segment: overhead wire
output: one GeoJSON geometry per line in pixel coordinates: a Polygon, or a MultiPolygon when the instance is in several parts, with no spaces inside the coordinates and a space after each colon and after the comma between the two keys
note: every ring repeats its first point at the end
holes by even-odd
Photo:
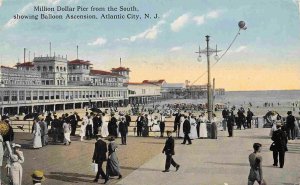
{"type": "MultiPolygon", "coordinates": [[[[216,62],[213,64],[212,64],[211,68],[213,68],[224,56],[229,50],[232,46],[236,40],[237,38],[240,34],[241,28],[240,28],[232,41],[225,51],[220,57],[221,58],[216,59],[216,62]]],[[[203,77],[208,71],[207,70],[199,76],[191,85],[195,84],[195,83],[203,77]]]]}

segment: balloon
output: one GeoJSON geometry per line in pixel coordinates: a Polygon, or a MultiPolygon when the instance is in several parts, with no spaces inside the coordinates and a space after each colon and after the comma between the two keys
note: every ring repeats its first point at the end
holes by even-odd
{"type": "Polygon", "coordinates": [[[238,24],[239,28],[242,29],[246,29],[246,25],[245,27],[246,23],[244,21],[240,21],[238,24]]]}

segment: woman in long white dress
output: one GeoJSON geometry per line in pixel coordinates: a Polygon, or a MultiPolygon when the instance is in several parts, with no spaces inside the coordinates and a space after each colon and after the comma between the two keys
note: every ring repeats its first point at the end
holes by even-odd
{"type": "Polygon", "coordinates": [[[86,122],[82,121],[84,122],[81,123],[80,132],[81,141],[83,141],[84,138],[86,133],[86,122]]]}
{"type": "Polygon", "coordinates": [[[158,120],[158,118],[159,117],[155,116],[153,121],[152,124],[153,122],[152,127],[152,131],[155,132],[155,137],[158,137],[160,132],[160,128],[158,120]]]}
{"type": "Polygon", "coordinates": [[[66,122],[63,123],[64,137],[64,145],[70,144],[69,145],[71,144],[70,133],[71,135],[71,128],[70,124],[69,124],[66,122]]]}
{"type": "Polygon", "coordinates": [[[194,115],[190,118],[190,122],[191,128],[189,136],[190,136],[190,139],[196,139],[197,137],[197,125],[196,120],[194,115]]]}
{"type": "Polygon", "coordinates": [[[179,133],[179,137],[183,138],[184,137],[183,128],[183,124],[185,120],[184,115],[181,115],[180,120],[180,124],[179,133]]]}
{"type": "Polygon", "coordinates": [[[109,117],[107,116],[105,116],[104,112],[101,118],[102,120],[101,135],[103,137],[107,137],[109,135],[108,128],[109,117]]]}
{"type": "Polygon", "coordinates": [[[199,116],[200,125],[199,128],[200,129],[199,133],[199,137],[202,138],[207,138],[207,130],[206,119],[204,115],[203,114],[199,116]]]}
{"type": "Polygon", "coordinates": [[[33,129],[32,132],[34,137],[33,140],[33,148],[40,148],[42,147],[41,132],[41,128],[37,121],[34,121],[33,129]]]}

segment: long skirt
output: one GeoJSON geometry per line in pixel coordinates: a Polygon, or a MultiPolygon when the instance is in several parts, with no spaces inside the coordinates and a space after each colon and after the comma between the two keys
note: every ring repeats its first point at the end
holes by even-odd
{"type": "Polygon", "coordinates": [[[70,144],[68,143],[71,142],[70,135],[72,133],[68,132],[66,133],[64,133],[64,143],[70,144]]]}
{"type": "Polygon", "coordinates": [[[41,148],[42,146],[41,136],[37,135],[35,135],[33,139],[33,148],[41,148]]]}
{"type": "Polygon", "coordinates": [[[114,151],[108,158],[107,162],[106,171],[107,175],[110,176],[117,176],[121,175],[120,170],[119,162],[117,157],[114,151]]]}
{"type": "Polygon", "coordinates": [[[104,122],[101,128],[101,136],[103,137],[107,137],[109,135],[108,128],[108,123],[106,122],[104,122]]]}
{"type": "Polygon", "coordinates": [[[189,135],[190,137],[190,139],[196,139],[197,137],[197,129],[196,125],[191,125],[191,131],[189,135]]]}
{"type": "Polygon", "coordinates": [[[180,135],[178,136],[183,138],[184,137],[183,128],[183,122],[180,122],[179,134],[180,135]]]}
{"type": "Polygon", "coordinates": [[[207,127],[205,123],[200,123],[200,132],[199,137],[205,138],[209,137],[207,135],[207,127]]]}

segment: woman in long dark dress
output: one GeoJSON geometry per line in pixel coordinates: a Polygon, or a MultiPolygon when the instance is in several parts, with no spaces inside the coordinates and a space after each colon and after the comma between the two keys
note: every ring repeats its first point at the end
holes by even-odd
{"type": "Polygon", "coordinates": [[[117,176],[120,178],[118,179],[122,178],[122,176],[120,172],[120,168],[118,159],[116,154],[117,146],[115,142],[115,140],[113,136],[112,136],[107,139],[111,142],[108,145],[108,158],[107,162],[106,171],[108,177],[113,176],[117,176]]]}

